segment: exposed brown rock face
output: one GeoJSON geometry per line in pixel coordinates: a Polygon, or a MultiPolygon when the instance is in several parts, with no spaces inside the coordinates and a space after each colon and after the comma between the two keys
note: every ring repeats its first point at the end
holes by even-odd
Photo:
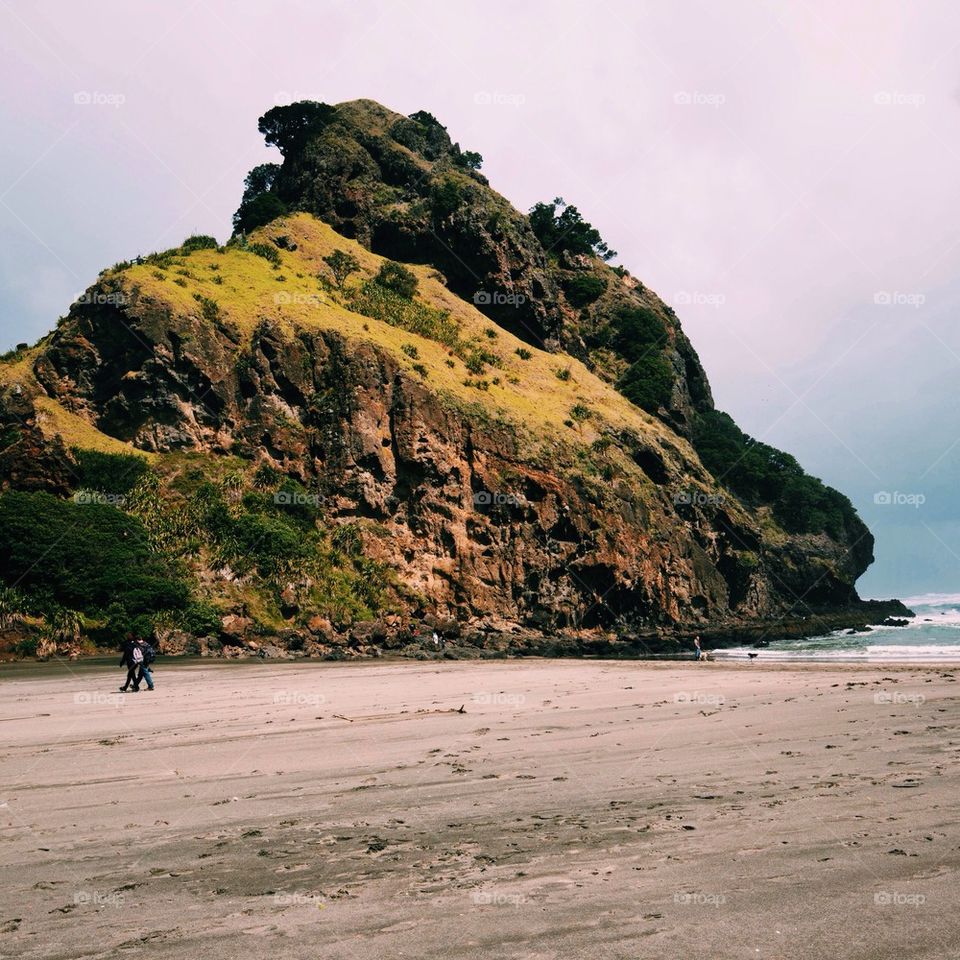
{"type": "Polygon", "coordinates": [[[7,392],[0,404],[0,489],[11,488],[33,491],[42,491],[63,495],[69,492],[71,485],[72,464],[62,441],[57,438],[50,440],[44,437],[36,422],[36,410],[30,396],[18,387],[7,392]]]}
{"type": "Polygon", "coordinates": [[[292,338],[265,322],[255,331],[248,351],[197,318],[161,317],[144,304],[125,308],[81,307],[55,335],[34,368],[45,389],[67,407],[88,414],[100,430],[147,450],[249,450],[323,495],[329,520],[362,518],[378,525],[364,543],[370,555],[388,562],[408,588],[428,599],[430,609],[443,615],[544,628],[677,626],[781,616],[800,598],[815,605],[845,604],[855,599],[852,584],[858,572],[848,549],[824,536],[796,538],[775,546],[740,505],[677,502],[676,491],[711,479],[688,451],[654,437],[627,435],[618,438],[635,466],[607,483],[571,478],[562,459],[545,460],[533,438],[493,419],[468,415],[401,370],[395,358],[376,344],[352,341],[333,331],[304,331],[292,338]]]}

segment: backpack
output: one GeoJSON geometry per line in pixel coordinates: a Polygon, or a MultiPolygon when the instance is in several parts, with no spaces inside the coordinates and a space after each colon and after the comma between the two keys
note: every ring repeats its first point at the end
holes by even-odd
{"type": "Polygon", "coordinates": [[[138,664],[144,661],[144,655],[143,651],[139,645],[134,645],[132,652],[132,660],[134,664],[138,664]]]}
{"type": "Polygon", "coordinates": [[[142,648],[143,662],[147,665],[152,664],[156,658],[156,653],[154,648],[150,643],[145,643],[142,648]]]}

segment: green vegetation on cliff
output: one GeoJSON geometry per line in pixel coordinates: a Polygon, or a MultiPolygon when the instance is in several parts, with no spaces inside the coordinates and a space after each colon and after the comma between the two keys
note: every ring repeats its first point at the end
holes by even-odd
{"type": "Polygon", "coordinates": [[[866,530],[847,497],[804,472],[794,457],[745,434],[728,415],[719,411],[711,411],[700,416],[695,427],[693,443],[704,464],[719,481],[730,488],[751,505],[771,505],[778,522],[790,533],[825,533],[836,539],[862,537],[866,530]]]}

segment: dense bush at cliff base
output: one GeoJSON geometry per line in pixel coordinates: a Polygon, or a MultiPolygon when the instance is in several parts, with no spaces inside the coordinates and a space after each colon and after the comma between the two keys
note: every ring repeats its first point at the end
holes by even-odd
{"type": "Polygon", "coordinates": [[[132,622],[140,616],[185,609],[188,599],[188,587],[175,567],[151,551],[147,534],[140,521],[107,504],[63,501],[47,493],[8,492],[0,496],[0,577],[5,583],[16,586],[38,610],[57,605],[95,616],[132,622]]]}

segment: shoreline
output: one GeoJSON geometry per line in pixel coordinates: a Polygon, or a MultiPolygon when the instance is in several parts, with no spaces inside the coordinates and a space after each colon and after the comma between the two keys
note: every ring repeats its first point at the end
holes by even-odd
{"type": "MultiPolygon", "coordinates": [[[[255,659],[335,662],[359,660],[508,659],[543,658],[653,660],[660,659],[691,660],[693,636],[700,636],[707,652],[749,646],[763,651],[780,640],[813,639],[842,629],[860,632],[887,625],[886,621],[915,616],[900,600],[879,601],[869,600],[844,609],[767,621],[679,626],[618,633],[596,631],[549,633],[517,627],[510,630],[470,628],[449,633],[445,651],[433,650],[423,634],[418,639],[382,621],[362,623],[321,645],[307,643],[297,630],[286,631],[286,636],[258,635],[241,638],[195,638],[179,633],[173,647],[163,638],[154,643],[164,661],[199,656],[202,660],[255,659]],[[191,641],[197,652],[187,654],[191,641]]],[[[81,651],[71,662],[114,656],[99,650],[91,655],[81,651]]],[[[0,664],[33,660],[29,657],[0,658],[0,664]]],[[[10,647],[14,632],[7,631],[5,642],[10,647]]],[[[433,620],[424,620],[425,629],[432,629],[433,620]]]]}

